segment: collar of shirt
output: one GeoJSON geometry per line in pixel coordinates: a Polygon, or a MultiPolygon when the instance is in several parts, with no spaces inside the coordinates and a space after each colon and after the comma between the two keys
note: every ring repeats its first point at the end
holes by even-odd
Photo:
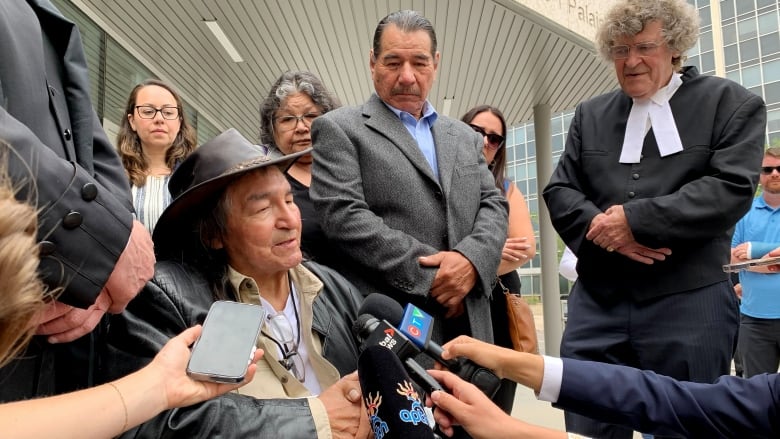
{"type": "Polygon", "coordinates": [[[671,109],[669,101],[682,84],[681,74],[675,72],[666,86],[661,88],[649,99],[639,100],[633,98],[633,104],[628,117],[620,159],[619,163],[639,163],[645,137],[651,126],[662,158],[683,150],[681,141],[671,109]]]}
{"type": "MultiPolygon", "coordinates": [[[[266,336],[261,336],[258,346],[264,349],[266,353],[261,361],[265,361],[275,373],[276,379],[280,380],[286,397],[299,397],[307,394],[316,395],[337,381],[339,377],[338,370],[322,356],[321,340],[312,329],[313,303],[317,296],[324,286],[321,280],[303,265],[299,264],[288,271],[294,294],[296,294],[299,316],[301,320],[300,326],[302,334],[298,350],[306,366],[306,377],[304,383],[300,383],[277,362],[280,356],[277,348],[273,342],[263,340],[266,336]]],[[[240,302],[265,305],[266,301],[261,297],[256,282],[250,277],[244,275],[228,265],[228,280],[238,293],[240,302]]],[[[249,389],[251,383],[247,386],[246,394],[256,394],[257,389],[249,389]]],[[[293,314],[292,319],[288,318],[291,323],[295,323],[293,314]]],[[[288,297],[288,306],[290,301],[288,297]]]]}
{"type": "Polygon", "coordinates": [[[431,129],[438,118],[438,114],[430,103],[427,99],[423,107],[423,116],[418,120],[408,112],[400,110],[386,103],[385,104],[402,122],[406,129],[417,143],[420,150],[431,167],[434,176],[438,179],[438,164],[433,136],[431,129]]]}

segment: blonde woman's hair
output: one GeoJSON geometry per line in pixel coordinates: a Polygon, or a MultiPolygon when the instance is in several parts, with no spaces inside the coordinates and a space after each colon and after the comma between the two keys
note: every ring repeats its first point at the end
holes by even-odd
{"type": "Polygon", "coordinates": [[[606,16],[596,35],[596,47],[604,59],[611,61],[610,49],[618,39],[635,36],[641,32],[649,22],[660,21],[662,29],[662,38],[669,48],[679,53],[672,61],[675,71],[679,71],[687,56],[683,54],[697,43],[700,19],[697,10],[685,0],[623,0],[613,5],[606,16]]]}
{"type": "Polygon", "coordinates": [[[35,328],[31,324],[35,314],[43,308],[45,288],[38,275],[39,257],[36,235],[37,231],[37,216],[35,208],[31,204],[16,200],[13,184],[8,173],[8,146],[0,140],[0,367],[6,364],[24,348],[32,337],[35,328]]]}

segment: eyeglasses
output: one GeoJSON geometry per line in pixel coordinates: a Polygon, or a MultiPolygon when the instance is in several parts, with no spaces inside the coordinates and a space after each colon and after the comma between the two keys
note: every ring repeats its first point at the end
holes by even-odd
{"type": "Polygon", "coordinates": [[[778,172],[779,174],[780,172],[780,166],[764,166],[762,167],[761,168],[761,173],[765,175],[771,175],[773,170],[778,172]]]}
{"type": "Polygon", "coordinates": [[[274,337],[264,333],[264,335],[278,346],[283,357],[278,361],[284,368],[291,372],[296,379],[301,382],[305,381],[305,369],[302,358],[298,352],[298,348],[300,340],[300,330],[297,335],[297,340],[294,335],[292,326],[286,316],[280,313],[273,316],[268,317],[269,326],[274,337]]]}
{"type": "Polygon", "coordinates": [[[158,112],[162,115],[163,119],[170,120],[176,120],[179,116],[179,108],[175,106],[165,106],[159,109],[154,107],[150,105],[142,105],[134,107],[137,111],[140,118],[145,119],[153,119],[158,112]]]}
{"type": "Polygon", "coordinates": [[[487,138],[488,142],[488,147],[492,149],[496,149],[500,148],[503,144],[505,140],[503,136],[496,134],[492,133],[488,133],[481,127],[476,125],[470,124],[468,125],[476,132],[487,138]]]}
{"type": "Polygon", "coordinates": [[[654,54],[661,44],[661,43],[653,41],[648,41],[646,42],[642,42],[632,45],[617,45],[609,47],[609,53],[612,59],[624,59],[628,58],[632,47],[636,52],[637,56],[644,57],[654,54]]]}
{"type": "Polygon", "coordinates": [[[277,126],[280,131],[287,131],[295,129],[299,121],[303,123],[306,127],[310,127],[314,119],[320,116],[320,113],[312,113],[314,112],[301,115],[289,115],[276,117],[275,119],[277,126]]]}

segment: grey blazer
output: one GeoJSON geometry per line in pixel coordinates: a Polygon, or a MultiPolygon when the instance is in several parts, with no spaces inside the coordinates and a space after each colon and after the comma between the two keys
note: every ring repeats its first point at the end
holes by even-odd
{"type": "MultiPolygon", "coordinates": [[[[365,295],[376,293],[387,294],[403,304],[412,302],[433,313],[441,323],[444,309],[428,296],[437,269],[421,267],[416,258],[445,250],[454,250],[464,255],[476,268],[479,279],[465,301],[472,336],[492,342],[489,299],[506,236],[507,206],[504,198],[496,188],[483,156],[481,138],[465,124],[441,115],[432,127],[440,176],[435,176],[415,141],[395,114],[374,94],[364,105],[332,111],[316,119],[312,127],[314,158],[311,197],[320,215],[324,233],[344,258],[339,270],[365,295]]],[[[441,325],[436,325],[434,337],[441,341],[441,325]]]]}

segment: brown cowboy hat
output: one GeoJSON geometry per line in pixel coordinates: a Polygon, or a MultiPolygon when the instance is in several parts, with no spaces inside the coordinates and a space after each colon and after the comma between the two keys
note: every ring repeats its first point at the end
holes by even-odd
{"type": "Polygon", "coordinates": [[[255,145],[242,136],[236,129],[231,128],[215,137],[198,148],[177,167],[170,178],[168,189],[174,199],[170,205],[164,210],[154,229],[153,238],[158,254],[164,254],[175,246],[180,239],[190,239],[188,235],[192,232],[192,223],[204,213],[206,209],[214,207],[216,201],[230,183],[250,171],[269,166],[276,165],[284,172],[301,156],[311,152],[311,148],[284,156],[275,148],[263,145],[255,145]]]}

